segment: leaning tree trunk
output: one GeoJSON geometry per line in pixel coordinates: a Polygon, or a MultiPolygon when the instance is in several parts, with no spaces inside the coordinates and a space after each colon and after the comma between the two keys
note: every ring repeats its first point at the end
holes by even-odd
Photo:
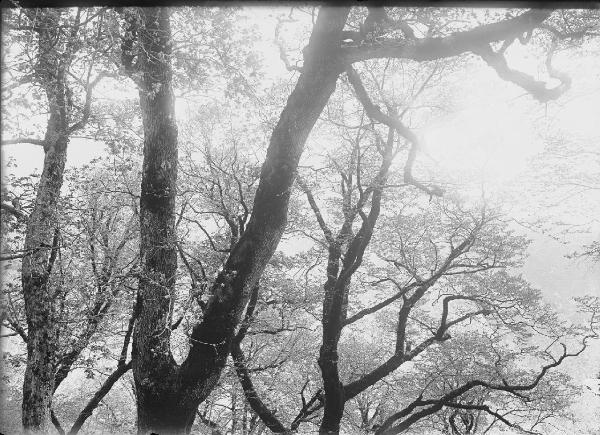
{"type": "MultiPolygon", "coordinates": [[[[305,52],[304,68],[273,132],[263,167],[250,221],[245,232],[233,249],[222,271],[214,282],[211,299],[201,322],[194,327],[190,340],[190,351],[182,366],[177,366],[170,352],[170,326],[176,267],[174,211],[177,159],[176,132],[171,84],[169,20],[167,10],[155,8],[140,10],[139,53],[142,77],[141,97],[145,136],[143,173],[140,214],[142,270],[140,276],[138,298],[140,312],[135,328],[133,352],[133,368],[138,400],[138,433],[156,432],[162,434],[189,433],[199,405],[215,387],[228,356],[231,342],[245,303],[276,248],[286,225],[289,199],[299,160],[308,136],[334,89],[338,77],[345,68],[339,54],[341,34],[349,8],[322,8],[305,52]]],[[[130,18],[130,25],[135,25],[135,18],[130,18]]]]}
{"type": "Polygon", "coordinates": [[[23,387],[22,422],[25,430],[46,432],[49,428],[51,403],[54,390],[55,369],[58,335],[55,298],[49,285],[49,281],[57,251],[57,205],[62,184],[69,138],[65,93],[65,73],[69,60],[65,57],[61,58],[56,47],[60,30],[58,26],[59,11],[37,11],[33,25],[38,29],[38,43],[40,55],[36,68],[37,78],[44,87],[49,106],[49,118],[44,141],[44,163],[33,209],[27,224],[24,248],[26,254],[23,258],[21,276],[28,330],[27,349],[27,362],[23,387]]]}
{"type": "Polygon", "coordinates": [[[250,220],[246,229],[233,249],[222,271],[217,278],[202,322],[196,325],[192,332],[190,353],[181,368],[182,381],[197,385],[195,392],[190,390],[190,396],[197,395],[199,401],[203,401],[215,386],[225,362],[244,307],[278,244],[287,223],[287,214],[290,195],[300,157],[309,134],[335,88],[337,79],[344,69],[339,50],[342,32],[349,8],[324,8],[320,10],[308,45],[304,50],[304,61],[303,70],[293,91],[287,101],[272,135],[263,166],[250,220]]]}

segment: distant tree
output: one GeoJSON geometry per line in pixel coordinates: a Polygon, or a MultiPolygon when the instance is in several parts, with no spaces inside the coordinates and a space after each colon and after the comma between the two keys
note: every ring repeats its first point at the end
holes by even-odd
{"type": "MultiPolygon", "coordinates": [[[[546,126],[546,130],[540,133],[545,145],[543,152],[533,157],[531,164],[532,170],[530,175],[536,194],[536,203],[552,211],[548,218],[542,219],[537,216],[528,216],[526,225],[535,230],[540,231],[562,242],[573,234],[580,235],[593,234],[597,223],[595,212],[586,199],[595,195],[600,189],[600,154],[595,145],[593,139],[580,137],[577,133],[569,133],[546,126]],[[545,188],[550,182],[556,187],[550,192],[545,188]]],[[[587,243],[581,243],[579,248],[567,256],[571,258],[580,258],[597,264],[600,260],[600,241],[593,240],[587,243]]]]}

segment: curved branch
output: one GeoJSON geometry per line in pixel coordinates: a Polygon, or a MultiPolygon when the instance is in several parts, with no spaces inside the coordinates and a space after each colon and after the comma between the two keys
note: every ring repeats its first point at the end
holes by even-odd
{"type": "Polygon", "coordinates": [[[401,58],[424,61],[454,57],[471,51],[484,44],[500,41],[516,37],[539,26],[553,11],[540,9],[538,10],[530,10],[516,17],[493,23],[479,26],[473,29],[456,33],[443,37],[424,38],[407,41],[403,39],[378,41],[374,43],[357,46],[350,45],[342,48],[346,60],[348,64],[375,58],[401,58]]]}
{"type": "Polygon", "coordinates": [[[440,410],[446,405],[455,403],[454,400],[470,390],[477,387],[481,387],[493,390],[504,391],[513,394],[519,395],[518,392],[531,390],[535,388],[543,378],[549,370],[558,366],[567,358],[580,355],[587,348],[587,340],[595,336],[589,335],[583,338],[582,348],[578,351],[574,353],[567,353],[565,346],[563,344],[563,354],[551,363],[542,366],[540,372],[530,383],[524,384],[512,385],[503,379],[503,384],[494,384],[480,380],[472,380],[453,390],[438,399],[425,401],[420,397],[415,400],[406,408],[390,416],[384,423],[376,434],[397,434],[406,430],[413,424],[419,420],[440,410]],[[396,421],[409,415],[415,408],[422,406],[430,406],[411,415],[396,426],[391,427],[396,421]]]}
{"type": "Polygon", "coordinates": [[[488,406],[483,404],[479,405],[464,404],[458,403],[450,402],[444,404],[444,406],[452,408],[470,410],[480,410],[485,412],[491,415],[509,427],[517,429],[523,433],[539,435],[539,432],[528,431],[523,428],[517,424],[513,423],[508,420],[503,416],[496,411],[494,411],[488,406]]]}
{"type": "Polygon", "coordinates": [[[500,78],[513,83],[524,89],[537,100],[543,103],[556,99],[569,89],[571,85],[571,78],[566,74],[558,71],[552,67],[551,62],[552,57],[556,44],[556,40],[554,40],[546,61],[546,65],[550,76],[560,80],[560,84],[553,88],[546,88],[545,82],[535,80],[532,76],[510,68],[503,54],[495,52],[489,44],[485,44],[471,50],[476,54],[482,58],[488,65],[494,69],[500,78]]]}
{"type": "Polygon", "coordinates": [[[395,130],[412,144],[407,159],[404,169],[404,181],[427,193],[431,196],[443,196],[443,190],[436,186],[428,187],[416,180],[412,174],[412,168],[420,145],[420,141],[414,132],[407,127],[398,119],[383,113],[371,100],[358,74],[352,66],[348,66],[346,71],[348,79],[355,91],[357,97],[365,109],[368,116],[373,120],[382,123],[395,130]]]}
{"type": "Polygon", "coordinates": [[[491,313],[491,310],[479,310],[475,312],[464,315],[454,320],[449,322],[447,321],[449,312],[449,303],[455,300],[459,300],[482,301],[475,297],[466,296],[460,295],[452,295],[444,298],[443,303],[443,307],[440,325],[436,333],[437,338],[441,338],[450,327],[470,318],[480,314],[484,314],[486,315],[491,313]]]}
{"type": "Polygon", "coordinates": [[[553,67],[552,62],[553,55],[556,48],[558,42],[558,38],[553,38],[550,49],[549,49],[545,64],[550,77],[560,80],[561,84],[557,88],[563,87],[563,92],[569,89],[571,85],[571,78],[567,74],[557,70],[553,67]]]}

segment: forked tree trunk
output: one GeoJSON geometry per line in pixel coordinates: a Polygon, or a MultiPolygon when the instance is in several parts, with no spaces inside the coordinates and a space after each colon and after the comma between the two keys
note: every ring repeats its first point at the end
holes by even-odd
{"type": "Polygon", "coordinates": [[[204,317],[192,331],[189,355],[181,366],[176,365],[170,351],[170,326],[176,267],[174,216],[177,158],[177,140],[171,84],[169,19],[166,9],[140,9],[139,53],[142,77],[141,97],[145,136],[140,215],[141,223],[141,272],[138,297],[140,311],[134,334],[133,370],[137,392],[138,433],[156,432],[162,434],[189,433],[199,405],[215,387],[227,359],[232,338],[251,290],[256,284],[277,246],[287,223],[287,212],[290,194],[299,160],[308,136],[329,98],[344,67],[339,56],[341,34],[349,8],[322,8],[305,52],[304,68],[274,130],[262,170],[251,218],[246,230],[234,247],[222,271],[216,279],[204,317]]]}
{"type": "Polygon", "coordinates": [[[167,8],[139,8],[140,27],[140,69],[141,77],[140,96],[144,133],[144,155],[140,207],[140,247],[141,269],[138,288],[139,312],[134,331],[133,344],[133,371],[137,396],[138,432],[183,433],[193,420],[195,409],[182,402],[176,389],[177,366],[170,352],[170,327],[177,261],[174,212],[176,195],[177,159],[177,129],[174,113],[174,100],[171,83],[172,75],[170,61],[170,35],[169,12],[167,8]]]}

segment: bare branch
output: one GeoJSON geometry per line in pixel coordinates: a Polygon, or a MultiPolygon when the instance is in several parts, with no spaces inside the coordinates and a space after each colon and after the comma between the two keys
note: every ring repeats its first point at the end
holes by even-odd
{"type": "Polygon", "coordinates": [[[494,411],[488,406],[484,404],[480,405],[472,404],[466,404],[451,402],[447,402],[449,403],[444,403],[444,406],[452,408],[460,409],[473,410],[481,410],[491,415],[509,427],[517,429],[523,433],[539,435],[540,433],[526,430],[520,426],[511,422],[504,417],[496,411],[494,411]]]}
{"type": "Polygon", "coordinates": [[[444,406],[455,403],[454,400],[473,388],[479,387],[516,394],[521,391],[526,391],[534,389],[539,383],[550,369],[554,368],[560,365],[566,358],[580,355],[587,348],[587,340],[594,337],[590,335],[583,338],[582,347],[580,350],[574,353],[568,353],[564,344],[562,355],[551,363],[544,365],[537,376],[530,383],[524,384],[511,384],[503,379],[503,384],[493,384],[486,381],[478,380],[472,380],[454,389],[438,399],[424,401],[419,398],[411,403],[407,408],[394,414],[387,419],[377,433],[380,434],[396,434],[404,431],[417,421],[440,410],[444,406]],[[396,426],[391,427],[396,421],[409,415],[417,406],[430,406],[422,410],[411,415],[396,426]]]}
{"type": "MultiPolygon", "coordinates": [[[[93,80],[90,82],[88,79],[88,84],[86,88],[86,94],[84,106],[81,119],[70,127],[68,129],[68,135],[84,127],[88,121],[90,116],[91,111],[92,97],[93,91],[97,84],[104,78],[111,75],[110,73],[103,71],[93,80]]],[[[90,66],[90,73],[91,71],[91,64],[90,66]]]]}
{"type": "Polygon", "coordinates": [[[53,408],[51,408],[50,411],[51,422],[52,422],[59,435],[65,435],[65,432],[58,418],[55,413],[53,408]]]}
{"type": "Polygon", "coordinates": [[[100,388],[89,401],[79,415],[77,419],[69,431],[68,435],[76,435],[79,431],[85,422],[92,414],[102,400],[110,391],[113,386],[125,373],[131,369],[132,365],[132,360],[126,364],[119,364],[117,367],[105,381],[100,388]]]}
{"type": "Polygon", "coordinates": [[[1,143],[2,146],[14,144],[26,143],[41,146],[45,146],[46,141],[41,139],[29,138],[20,137],[18,138],[2,140],[1,143]]]}
{"type": "Polygon", "coordinates": [[[241,342],[245,336],[252,319],[258,296],[259,287],[256,285],[253,290],[246,311],[245,317],[231,345],[231,355],[234,361],[235,370],[247,401],[252,409],[272,432],[277,433],[286,433],[286,428],[282,423],[260,398],[252,382],[245,357],[241,348],[241,342]]]}
{"type": "Polygon", "coordinates": [[[372,314],[389,305],[400,298],[404,295],[410,290],[418,286],[418,283],[414,283],[402,288],[398,287],[399,291],[392,296],[368,308],[361,310],[350,317],[343,322],[343,326],[346,326],[359,320],[367,315],[372,314]]]}
{"type": "Polygon", "coordinates": [[[551,77],[559,79],[561,83],[555,87],[548,89],[545,83],[534,79],[534,78],[522,72],[510,68],[503,54],[495,52],[489,44],[484,44],[479,47],[472,50],[472,52],[480,56],[487,64],[493,68],[502,79],[509,81],[521,87],[542,103],[557,99],[559,97],[570,88],[571,80],[569,76],[554,69],[551,64],[552,55],[556,44],[556,40],[554,40],[546,61],[546,66],[551,77]]]}
{"type": "Polygon", "coordinates": [[[428,187],[416,180],[411,173],[420,143],[416,135],[397,118],[383,113],[378,106],[373,104],[358,74],[352,66],[348,66],[346,71],[348,79],[355,91],[357,98],[362,104],[369,117],[373,120],[384,124],[395,130],[412,144],[406,163],[404,170],[404,181],[422,190],[432,196],[442,196],[443,190],[436,186],[428,187]]]}
{"type": "Polygon", "coordinates": [[[331,230],[328,227],[323,218],[320,210],[316,202],[312,193],[304,181],[298,176],[297,176],[296,180],[301,189],[305,192],[310,206],[313,211],[321,229],[325,236],[326,240],[330,245],[335,243],[331,230]]]}
{"type": "Polygon", "coordinates": [[[412,40],[388,40],[378,41],[368,44],[357,45],[350,44],[342,48],[348,64],[375,58],[399,58],[412,59],[418,61],[426,61],[453,57],[469,52],[483,44],[514,38],[540,25],[553,12],[549,10],[537,9],[539,10],[530,10],[516,17],[493,23],[479,26],[473,29],[456,33],[443,37],[431,37],[412,40]]]}

